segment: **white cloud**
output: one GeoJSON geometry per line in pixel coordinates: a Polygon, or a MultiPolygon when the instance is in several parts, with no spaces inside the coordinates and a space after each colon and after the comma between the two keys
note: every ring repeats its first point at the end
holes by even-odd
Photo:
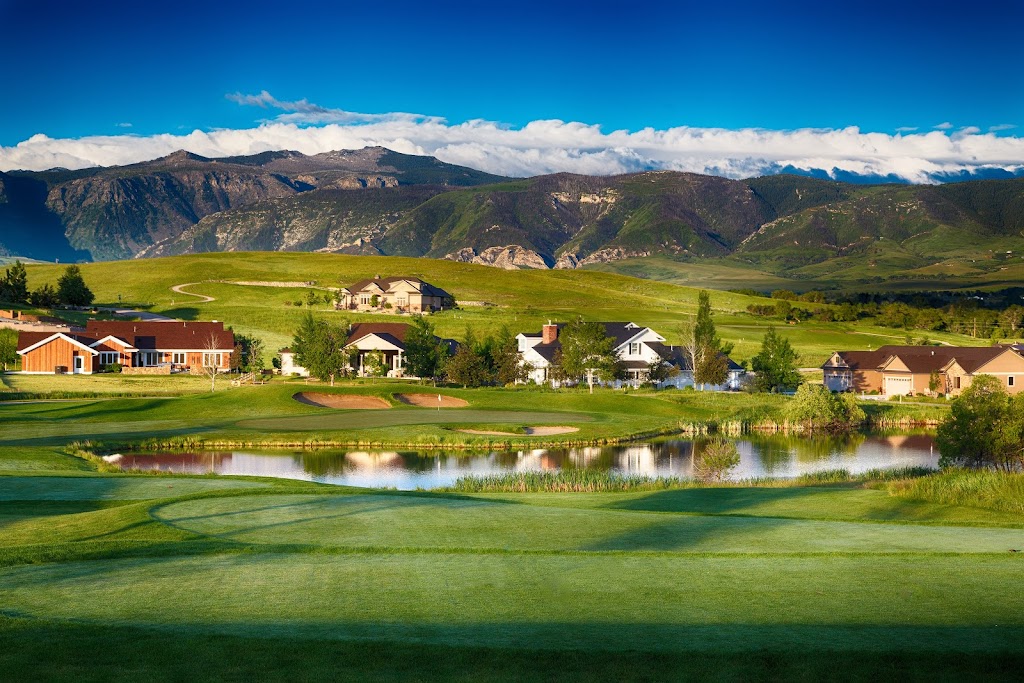
{"type": "Polygon", "coordinates": [[[977,128],[894,134],[863,132],[859,128],[776,130],[679,127],[660,130],[655,129],[603,131],[597,125],[541,119],[516,128],[494,121],[474,120],[452,125],[440,118],[405,114],[362,114],[327,109],[303,100],[283,103],[264,91],[258,95],[231,95],[232,100],[281,112],[276,118],[252,128],[199,131],[183,134],[93,136],[74,139],[56,139],[40,134],[11,147],[0,147],[0,170],[123,165],[152,159],[183,149],[208,157],[252,154],[270,150],[296,150],[309,154],[379,145],[404,153],[433,155],[446,162],[464,165],[499,174],[521,176],[563,172],[603,175],[662,168],[739,178],[774,172],[786,168],[900,177],[911,182],[932,182],[941,175],[1000,168],[1015,172],[1024,171],[1024,137],[980,133],[977,128]]]}
{"type": "Polygon", "coordinates": [[[115,123],[116,127],[123,128],[129,128],[133,127],[133,124],[129,122],[121,122],[116,124],[115,123]]]}
{"type": "Polygon", "coordinates": [[[258,95],[249,95],[238,92],[226,94],[226,98],[244,106],[255,106],[265,109],[275,109],[283,111],[272,120],[283,123],[293,123],[301,125],[323,125],[332,123],[350,124],[397,120],[419,121],[431,118],[421,115],[397,112],[384,114],[365,114],[324,107],[310,102],[304,98],[296,101],[283,101],[276,98],[264,89],[258,95]]]}
{"type": "Polygon", "coordinates": [[[1011,124],[999,124],[988,127],[989,132],[998,132],[1010,130],[1017,128],[1018,126],[1011,124]]]}
{"type": "Polygon", "coordinates": [[[948,130],[954,127],[952,123],[947,121],[936,125],[933,128],[937,130],[948,130]]]}
{"type": "Polygon", "coordinates": [[[895,128],[896,132],[904,133],[908,132],[912,132],[918,130],[918,127],[914,126],[903,126],[895,128]]]}

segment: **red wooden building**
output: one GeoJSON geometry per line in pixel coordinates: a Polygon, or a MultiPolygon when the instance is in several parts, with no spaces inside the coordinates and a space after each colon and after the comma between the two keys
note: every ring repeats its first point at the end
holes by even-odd
{"type": "Polygon", "coordinates": [[[169,374],[173,372],[202,372],[211,366],[225,372],[230,368],[230,358],[234,348],[233,333],[218,322],[187,322],[181,321],[151,322],[89,321],[83,332],[24,332],[19,333],[18,352],[22,359],[22,372],[30,374],[91,374],[111,365],[120,365],[125,373],[169,374]]]}

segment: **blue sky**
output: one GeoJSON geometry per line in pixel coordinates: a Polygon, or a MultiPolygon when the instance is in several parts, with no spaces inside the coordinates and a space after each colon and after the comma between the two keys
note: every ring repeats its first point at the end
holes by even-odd
{"type": "Polygon", "coordinates": [[[57,139],[130,134],[136,136],[252,128],[283,113],[279,109],[240,105],[226,95],[268,93],[281,102],[304,100],[326,108],[374,114],[409,112],[443,118],[450,124],[481,119],[516,128],[538,120],[555,119],[599,125],[604,132],[678,127],[781,130],[858,127],[861,132],[922,133],[947,122],[949,134],[970,127],[1001,136],[1017,136],[1024,121],[1024,81],[1019,41],[1024,11],[1023,2],[927,3],[791,3],[751,2],[663,3],[421,3],[113,2],[81,3],[0,0],[0,38],[9,66],[0,72],[0,146],[11,147],[39,133],[57,139]]]}

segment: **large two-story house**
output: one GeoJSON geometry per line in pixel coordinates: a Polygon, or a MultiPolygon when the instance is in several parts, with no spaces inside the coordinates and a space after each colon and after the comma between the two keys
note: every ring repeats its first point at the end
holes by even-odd
{"type": "Polygon", "coordinates": [[[91,374],[113,366],[120,366],[123,373],[168,374],[175,372],[205,372],[209,367],[225,373],[229,370],[231,355],[234,351],[234,335],[219,322],[160,321],[156,322],[88,321],[84,330],[73,332],[20,332],[17,352],[22,358],[22,372],[29,374],[91,374]]]}
{"type": "MultiPolygon", "coordinates": [[[[625,382],[636,385],[647,381],[651,365],[656,362],[669,363],[678,370],[669,378],[658,385],[662,387],[674,386],[680,388],[694,384],[692,368],[679,347],[667,345],[665,338],[653,330],[630,322],[602,322],[606,335],[615,339],[615,350],[626,374],[625,382]]],[[[551,382],[551,371],[561,347],[559,336],[565,325],[548,322],[538,333],[522,333],[517,336],[518,347],[522,363],[528,367],[528,380],[538,384],[551,382]]],[[[728,359],[728,379],[724,385],[705,387],[712,390],[737,389],[745,369],[728,359]]]]}
{"type": "Polygon", "coordinates": [[[453,305],[453,297],[443,290],[418,278],[401,276],[383,278],[378,275],[371,279],[363,280],[338,291],[337,308],[344,310],[369,311],[387,311],[399,313],[429,313],[449,308],[453,305]]]}

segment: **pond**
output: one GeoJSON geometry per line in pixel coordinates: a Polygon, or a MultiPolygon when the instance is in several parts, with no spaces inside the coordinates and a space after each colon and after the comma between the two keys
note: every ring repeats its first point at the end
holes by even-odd
{"type": "MultiPolygon", "coordinates": [[[[154,470],[182,473],[209,473],[277,477],[341,485],[408,490],[446,486],[464,476],[497,474],[502,472],[592,468],[627,474],[692,477],[694,440],[664,439],[650,442],[604,447],[478,452],[317,450],[313,451],[234,451],[137,453],[107,456],[109,461],[118,463],[123,469],[154,470]]],[[[855,474],[876,468],[937,467],[939,453],[931,434],[870,435],[857,434],[839,438],[747,437],[736,440],[742,463],[732,474],[733,480],[760,477],[790,478],[823,470],[846,469],[855,474]]]]}

